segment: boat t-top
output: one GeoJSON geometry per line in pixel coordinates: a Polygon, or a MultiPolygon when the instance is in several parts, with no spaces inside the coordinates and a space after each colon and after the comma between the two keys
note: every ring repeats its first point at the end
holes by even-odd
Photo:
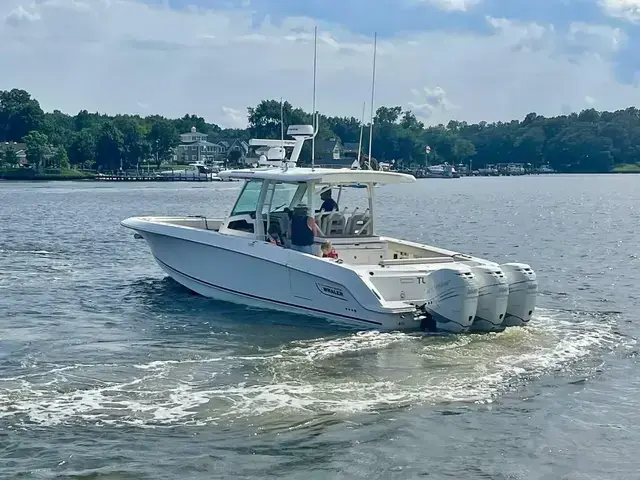
{"type": "Polygon", "coordinates": [[[522,263],[500,264],[451,250],[379,235],[374,185],[407,185],[416,182],[414,176],[395,172],[345,168],[305,168],[296,166],[304,143],[317,133],[311,125],[292,125],[286,131],[294,140],[252,140],[252,144],[277,149],[277,159],[268,158],[257,167],[222,171],[220,177],[245,181],[230,213],[222,220],[202,216],[162,217],[131,217],[121,224],[136,231],[136,237],[145,239],[157,264],[177,282],[206,297],[261,308],[301,314],[301,322],[309,315],[361,329],[442,331],[451,333],[500,331],[509,326],[520,326],[529,323],[535,309],[538,287],[535,273],[530,266],[522,263]],[[348,207],[319,212],[324,193],[348,185],[365,185],[367,204],[362,210],[348,207]],[[305,248],[299,248],[294,229],[316,222],[305,248]],[[331,255],[321,256],[320,245],[332,246],[331,255]],[[271,242],[273,231],[281,235],[282,242],[271,242]],[[293,148],[288,159],[281,153],[287,148],[293,148]]]}

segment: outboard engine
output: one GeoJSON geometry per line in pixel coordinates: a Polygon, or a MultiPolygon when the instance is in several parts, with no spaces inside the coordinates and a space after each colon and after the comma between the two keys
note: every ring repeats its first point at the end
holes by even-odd
{"type": "Polygon", "coordinates": [[[508,263],[500,266],[506,276],[509,287],[509,296],[506,314],[503,324],[504,327],[513,326],[521,326],[527,324],[533,316],[536,304],[538,291],[538,284],[535,272],[527,264],[515,263],[508,263]]]}
{"type": "Polygon", "coordinates": [[[425,312],[428,322],[424,326],[435,326],[436,331],[441,331],[451,333],[462,333],[468,331],[472,324],[475,317],[478,304],[478,288],[470,268],[458,266],[454,267],[444,267],[433,270],[424,277],[426,302],[419,307],[425,312]]]}
{"type": "Polygon", "coordinates": [[[502,331],[505,327],[503,324],[507,310],[509,298],[509,287],[507,279],[500,267],[488,265],[471,266],[479,289],[478,300],[478,305],[474,321],[471,327],[471,331],[478,332],[491,332],[502,331]]]}

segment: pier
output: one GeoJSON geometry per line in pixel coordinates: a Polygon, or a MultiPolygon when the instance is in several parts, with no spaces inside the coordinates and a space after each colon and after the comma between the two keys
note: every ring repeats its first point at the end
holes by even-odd
{"type": "Polygon", "coordinates": [[[173,182],[177,181],[204,182],[221,181],[220,178],[209,175],[195,175],[187,174],[183,175],[179,174],[168,175],[164,176],[156,174],[142,173],[114,173],[112,174],[97,174],[94,178],[94,180],[101,181],[114,181],[147,182],[173,182]]]}

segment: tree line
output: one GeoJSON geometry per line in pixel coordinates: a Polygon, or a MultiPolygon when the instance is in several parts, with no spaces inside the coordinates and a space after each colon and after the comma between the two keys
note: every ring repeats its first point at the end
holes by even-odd
{"type": "MultiPolygon", "coordinates": [[[[372,148],[373,158],[409,168],[445,162],[470,165],[475,169],[502,163],[524,163],[536,167],[546,164],[560,172],[609,172],[617,165],[640,166],[640,110],[633,107],[613,112],[601,112],[591,109],[555,117],[545,117],[531,112],[521,121],[470,123],[452,120],[445,125],[426,126],[413,112],[398,107],[381,106],[377,109],[374,121],[372,148]]],[[[285,128],[293,124],[311,124],[311,114],[286,102],[264,100],[247,110],[247,127],[243,129],[224,129],[192,113],[175,120],[161,116],[118,115],[112,116],[83,110],[72,116],[60,111],[44,112],[37,100],[23,89],[0,91],[0,147],[6,142],[22,142],[26,144],[28,162],[37,168],[42,166],[71,167],[101,170],[130,169],[150,160],[158,165],[170,161],[179,142],[179,134],[189,132],[194,125],[198,131],[209,135],[209,141],[256,138],[281,138],[281,110],[285,128]]],[[[319,140],[338,139],[343,143],[359,143],[361,122],[357,118],[318,115],[319,140]]],[[[16,164],[15,154],[10,148],[4,148],[4,163],[16,164]]],[[[368,150],[368,126],[363,132],[363,150],[368,150]]],[[[309,162],[310,150],[307,144],[300,161],[309,162]]]]}

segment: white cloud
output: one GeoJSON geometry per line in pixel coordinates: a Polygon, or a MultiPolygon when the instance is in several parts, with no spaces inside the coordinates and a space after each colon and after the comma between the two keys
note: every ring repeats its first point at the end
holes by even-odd
{"type": "Polygon", "coordinates": [[[593,25],[577,22],[570,25],[567,37],[570,44],[588,48],[597,52],[608,51],[615,52],[620,50],[625,46],[628,39],[625,33],[619,28],[615,28],[604,25],[593,25]]]}
{"type": "MultiPolygon", "coordinates": [[[[310,111],[312,101],[313,19],[292,16],[276,24],[267,19],[254,26],[250,10],[175,10],[122,0],[42,0],[28,5],[18,0],[1,0],[0,9],[0,65],[12,65],[0,75],[0,89],[24,88],[38,98],[46,110],[58,109],[74,113],[84,108],[110,113],[123,112],[149,114],[151,109],[169,117],[195,113],[223,125],[239,126],[245,123],[247,108],[266,98],[283,98],[310,111]]],[[[568,32],[560,33],[550,26],[492,18],[486,19],[493,28],[492,35],[441,31],[401,34],[393,38],[379,38],[376,91],[376,105],[411,105],[431,123],[446,123],[451,117],[471,121],[520,118],[530,111],[546,115],[559,114],[567,105],[576,109],[585,108],[585,96],[597,94],[599,108],[622,108],[640,101],[640,89],[618,83],[613,74],[613,46],[624,39],[623,32],[579,24],[568,32]],[[567,45],[585,47],[569,55],[567,45]]],[[[359,116],[363,100],[369,102],[372,53],[372,41],[336,25],[319,25],[317,104],[319,111],[338,115],[359,116]]]]}
{"type": "Polygon", "coordinates": [[[426,3],[437,7],[443,10],[448,11],[468,11],[472,7],[479,3],[482,0],[415,0],[415,2],[426,3]]]}
{"type": "Polygon", "coordinates": [[[8,26],[13,27],[18,27],[22,24],[24,24],[37,21],[40,18],[37,12],[32,12],[26,9],[21,5],[20,5],[5,16],[5,22],[8,26]]]}
{"type": "Polygon", "coordinates": [[[624,19],[636,23],[640,22],[640,0],[599,0],[600,5],[602,6],[605,12],[611,16],[624,19]]]}
{"type": "Polygon", "coordinates": [[[409,101],[407,106],[421,119],[428,122],[435,117],[440,118],[448,116],[452,111],[461,108],[449,100],[445,91],[440,87],[436,87],[432,89],[425,87],[420,91],[416,89],[411,90],[417,102],[409,101]]]}
{"type": "Polygon", "coordinates": [[[247,113],[246,109],[242,110],[229,107],[223,105],[221,108],[224,120],[222,123],[230,127],[235,128],[245,128],[247,121],[247,113]]]}

